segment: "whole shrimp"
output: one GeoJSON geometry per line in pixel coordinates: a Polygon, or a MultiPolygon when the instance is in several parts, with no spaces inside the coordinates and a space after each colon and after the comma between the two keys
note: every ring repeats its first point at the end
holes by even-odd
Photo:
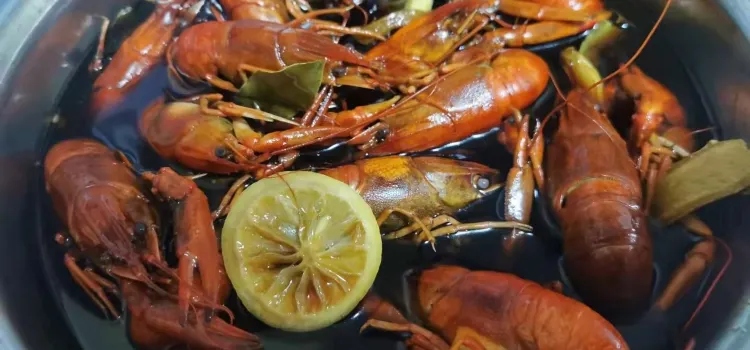
{"type": "Polygon", "coordinates": [[[372,327],[385,330],[410,332],[412,336],[406,341],[410,349],[457,349],[461,348],[482,349],[548,349],[552,350],[577,349],[628,349],[626,343],[614,327],[601,316],[583,304],[566,296],[510,274],[488,271],[472,271],[456,266],[438,266],[421,272],[417,282],[418,302],[422,313],[428,326],[436,331],[437,335],[415,324],[398,322],[398,318],[389,308],[379,307],[370,309],[387,311],[387,316],[396,322],[379,321],[377,313],[363,326],[362,330],[372,327]]]}
{"type": "MultiPolygon", "coordinates": [[[[179,302],[186,315],[190,305],[223,310],[232,315],[222,304],[226,295],[221,295],[220,290],[228,284],[220,257],[207,201],[201,191],[185,182],[189,179],[178,176],[170,170],[163,170],[157,174],[145,173],[145,177],[154,182],[154,192],[178,202],[175,212],[175,218],[180,268],[176,275],[163,261],[158,242],[156,214],[138,186],[137,179],[127,164],[116,158],[113,152],[93,140],[84,139],[64,141],[52,147],[45,160],[45,175],[48,189],[56,210],[66,226],[79,251],[112,277],[137,281],[165,294],[165,290],[153,281],[179,280],[179,302]],[[200,266],[203,286],[196,288],[192,282],[192,268],[201,260],[200,266]],[[144,265],[157,268],[158,275],[150,274],[144,265]]],[[[105,294],[106,290],[114,292],[115,285],[92,271],[79,268],[74,253],[67,253],[64,262],[75,280],[103,311],[119,316],[105,294]]],[[[58,242],[65,243],[65,239],[59,234],[58,242]]]]}
{"type": "MultiPolygon", "coordinates": [[[[123,163],[118,160],[108,148],[92,140],[82,139],[60,142],[50,149],[44,164],[46,187],[58,215],[63,221],[74,244],[64,258],[64,262],[74,280],[88,295],[104,313],[119,317],[119,313],[107,297],[106,292],[116,293],[116,285],[92,270],[79,268],[77,261],[79,257],[86,257],[108,275],[117,278],[138,281],[161,291],[144,265],[155,267],[169,275],[168,267],[162,260],[157,234],[158,218],[145,195],[139,189],[136,178],[123,163]]],[[[67,239],[58,233],[57,242],[68,243],[67,239]]]]}
{"type": "Polygon", "coordinates": [[[321,173],[348,184],[362,196],[376,215],[383,231],[392,232],[383,237],[387,239],[399,238],[413,232],[424,230],[420,236],[434,242],[434,237],[453,233],[464,230],[494,227],[499,228],[514,228],[530,230],[527,225],[504,222],[459,223],[453,216],[458,210],[500,188],[502,184],[498,182],[497,171],[477,163],[434,157],[417,157],[391,156],[360,160],[352,164],[321,171],[321,173]]]}
{"type": "Polygon", "coordinates": [[[500,125],[509,116],[514,115],[515,111],[528,107],[542,94],[549,80],[549,68],[540,57],[528,51],[511,49],[500,52],[493,59],[465,66],[440,80],[380,116],[378,122],[355,137],[350,143],[361,143],[364,151],[370,155],[384,155],[405,152],[415,152],[428,150],[448,143],[462,140],[471,135],[483,132],[500,125]],[[382,142],[377,141],[379,134],[386,134],[382,142]]]}
{"type": "MultiPolygon", "coordinates": [[[[163,195],[180,200],[175,214],[180,265],[177,275],[162,260],[157,235],[158,224],[155,212],[137,185],[137,179],[127,164],[120,160],[107,147],[93,140],[76,139],[60,142],[52,148],[45,159],[45,178],[55,209],[63,220],[75,244],[65,256],[65,264],[75,281],[91,298],[103,312],[119,317],[119,313],[108,298],[105,291],[123,297],[135,322],[131,322],[131,336],[137,342],[152,349],[167,338],[171,344],[189,344],[211,347],[212,339],[229,339],[240,348],[257,348],[258,338],[218,319],[206,320],[206,312],[212,313],[214,309],[222,309],[231,314],[222,304],[229,293],[229,283],[224,274],[207,203],[202,207],[201,198],[184,183],[188,180],[166,170],[145,176],[153,181],[156,190],[163,195]],[[90,269],[82,269],[75,263],[79,254],[88,258],[116,282],[106,279],[90,269]],[[192,268],[198,260],[201,264],[201,276],[193,285],[192,268]],[[146,269],[146,265],[158,269],[151,273],[146,269]],[[208,331],[209,335],[201,335],[201,331],[208,331]]],[[[58,233],[58,241],[67,245],[68,240],[58,233]]]]}
{"type": "Polygon", "coordinates": [[[219,89],[236,92],[244,74],[259,71],[278,71],[291,64],[322,60],[326,62],[325,67],[324,82],[336,85],[335,68],[347,65],[371,67],[370,63],[360,54],[353,49],[334,43],[331,39],[315,33],[311,30],[297,29],[286,25],[255,20],[239,20],[235,21],[201,23],[186,29],[170,47],[167,54],[170,77],[182,85],[189,85],[185,80],[206,82],[219,89]]]}
{"type": "Polygon", "coordinates": [[[553,211],[560,222],[563,233],[564,261],[565,269],[576,290],[589,305],[606,315],[641,311],[648,305],[653,275],[653,250],[642,201],[641,186],[637,171],[628,154],[626,144],[606,118],[599,114],[583,89],[575,89],[567,95],[568,106],[560,118],[559,128],[547,150],[548,156],[545,167],[547,191],[551,201],[553,211]]]}
{"type": "MultiPolygon", "coordinates": [[[[197,4],[200,0],[161,0],[156,3],[156,8],[146,21],[137,27],[135,31],[122,43],[110,62],[101,74],[94,80],[91,102],[92,109],[96,112],[102,111],[117,103],[152,69],[163,60],[165,52],[176,30],[190,20],[190,16],[187,11],[197,4]],[[187,18],[182,18],[183,14],[188,14],[187,18]]],[[[92,70],[100,70],[102,66],[103,45],[107,26],[109,21],[105,20],[96,55],[91,66],[92,70]]]]}

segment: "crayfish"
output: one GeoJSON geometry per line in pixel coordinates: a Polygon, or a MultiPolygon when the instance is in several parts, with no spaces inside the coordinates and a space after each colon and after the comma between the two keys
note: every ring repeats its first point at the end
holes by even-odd
{"type": "Polygon", "coordinates": [[[477,163],[434,157],[410,157],[393,156],[361,160],[351,164],[320,172],[348,184],[363,197],[376,215],[383,231],[393,231],[383,237],[387,239],[399,238],[411,233],[421,231],[420,237],[425,238],[434,244],[434,237],[451,234],[463,230],[494,228],[514,228],[530,231],[531,227],[522,223],[508,222],[482,222],[462,224],[452,217],[460,209],[500,188],[495,170],[477,163]],[[401,220],[401,215],[409,218],[411,222],[401,220]]]}
{"type": "MultiPolygon", "coordinates": [[[[164,59],[164,55],[176,31],[191,21],[194,14],[192,10],[194,6],[202,2],[197,0],[170,0],[158,2],[154,11],[147,20],[143,23],[123,42],[107,66],[94,82],[92,101],[92,109],[96,112],[102,111],[117,103],[149,72],[164,59]]],[[[102,64],[105,39],[109,22],[105,17],[103,24],[95,57],[90,67],[94,72],[102,69],[102,64]]]]}
{"type": "Polygon", "coordinates": [[[370,299],[365,305],[372,317],[361,329],[373,328],[412,333],[406,344],[412,349],[439,349],[443,350],[464,348],[479,349],[629,349],[624,340],[615,328],[605,319],[585,305],[562,294],[510,274],[488,271],[472,271],[456,266],[438,266],[419,273],[417,284],[417,298],[420,309],[428,326],[438,334],[407,321],[393,309],[370,299]]]}
{"type": "Polygon", "coordinates": [[[175,220],[179,266],[176,272],[166,265],[159,247],[157,215],[145,193],[140,190],[138,179],[127,164],[106,147],[92,140],[76,139],[61,142],[52,148],[45,159],[45,180],[56,211],[68,229],[72,243],[59,233],[56,240],[71,247],[64,260],[74,280],[104,312],[119,318],[119,314],[105,293],[118,294],[118,285],[131,313],[146,323],[137,325],[133,333],[135,343],[143,342],[152,347],[163,342],[192,344],[200,347],[215,348],[217,343],[230,339],[235,343],[250,348],[258,348],[258,338],[211,316],[217,308],[231,314],[222,304],[228,295],[228,281],[224,273],[206,197],[192,181],[165,168],[156,173],[144,173],[143,177],[152,183],[154,192],[172,201],[175,205],[175,220]],[[114,278],[114,283],[92,269],[81,269],[76,260],[86,257],[105,275],[114,278]],[[200,271],[200,278],[193,278],[196,266],[200,271]]]}

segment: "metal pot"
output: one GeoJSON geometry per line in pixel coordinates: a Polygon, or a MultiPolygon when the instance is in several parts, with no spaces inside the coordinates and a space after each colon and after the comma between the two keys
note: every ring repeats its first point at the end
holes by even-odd
{"type": "MultiPolygon", "coordinates": [[[[110,16],[133,0],[5,0],[0,6],[0,134],[0,199],[0,220],[3,240],[0,249],[0,348],[81,348],[50,295],[50,286],[44,279],[34,230],[39,221],[31,193],[42,155],[38,154],[38,144],[50,122],[56,120],[56,107],[61,94],[73,73],[82,63],[96,37],[100,23],[93,15],[98,14],[110,16]]],[[[689,74],[712,120],[720,129],[723,138],[742,138],[750,142],[750,2],[743,0],[674,0],[667,18],[656,34],[681,60],[669,64],[681,65],[689,74]]],[[[721,202],[710,213],[720,225],[717,229],[733,249],[735,261],[695,322],[697,348],[729,349],[750,348],[750,337],[745,331],[750,325],[750,276],[742,268],[750,263],[750,219],[742,214],[750,211],[750,198],[734,198],[721,202]]],[[[651,26],[663,4],[663,0],[613,0],[608,5],[633,19],[636,12],[641,26],[651,26]]]]}

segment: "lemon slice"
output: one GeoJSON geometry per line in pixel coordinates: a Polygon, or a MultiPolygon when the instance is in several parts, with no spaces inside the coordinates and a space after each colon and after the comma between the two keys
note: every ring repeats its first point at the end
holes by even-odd
{"type": "Polygon", "coordinates": [[[347,184],[318,173],[299,171],[284,173],[258,181],[250,186],[242,193],[228,214],[222,233],[222,248],[226,271],[242,303],[253,315],[270,326],[290,331],[311,331],[326,327],[340,320],[353,310],[372,285],[380,265],[382,248],[380,234],[376,219],[367,203],[347,184]]]}

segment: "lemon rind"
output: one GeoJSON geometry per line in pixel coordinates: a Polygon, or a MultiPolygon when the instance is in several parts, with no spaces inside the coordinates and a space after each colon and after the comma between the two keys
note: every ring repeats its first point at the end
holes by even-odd
{"type": "Polygon", "coordinates": [[[371,209],[360,195],[345,183],[321,174],[305,171],[294,171],[263,179],[253,184],[243,191],[227,217],[222,232],[222,249],[226,272],[244,306],[257,318],[272,327],[288,331],[300,332],[313,331],[327,327],[339,321],[348,315],[364,297],[374,282],[381,261],[382,247],[377,221],[371,209]],[[375,266],[375,272],[363,274],[346,297],[331,308],[317,313],[301,315],[282,314],[268,305],[249,288],[245,286],[248,282],[240,268],[242,261],[236,249],[238,229],[244,222],[245,209],[263,197],[279,195],[288,191],[290,185],[294,190],[310,188],[320,191],[321,187],[348,203],[358,215],[365,233],[365,250],[367,254],[364,266],[375,266]],[[347,307],[339,306],[351,304],[347,307]],[[283,180],[278,176],[283,176],[283,180]]]}

